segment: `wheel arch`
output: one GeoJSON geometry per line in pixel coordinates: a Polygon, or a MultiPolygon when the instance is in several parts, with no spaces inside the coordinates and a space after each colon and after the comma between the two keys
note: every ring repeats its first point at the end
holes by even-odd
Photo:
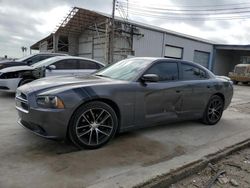
{"type": "Polygon", "coordinates": [[[225,103],[225,98],[224,94],[223,94],[219,92],[216,93],[211,96],[216,96],[214,95],[221,97],[222,98],[224,103],[225,103]]]}
{"type": "Polygon", "coordinates": [[[69,131],[69,127],[73,120],[74,115],[77,110],[82,106],[87,104],[91,102],[102,102],[108,104],[114,111],[117,116],[118,120],[118,128],[117,132],[119,132],[121,120],[121,115],[120,108],[118,106],[113,100],[105,98],[97,98],[93,99],[85,101],[78,105],[72,113],[69,121],[67,126],[67,130],[66,137],[68,138],[69,131]]]}
{"type": "Polygon", "coordinates": [[[22,77],[18,84],[18,88],[19,87],[22,81],[26,79],[30,79],[35,80],[37,78],[30,76],[25,76],[23,77],[22,77]]]}

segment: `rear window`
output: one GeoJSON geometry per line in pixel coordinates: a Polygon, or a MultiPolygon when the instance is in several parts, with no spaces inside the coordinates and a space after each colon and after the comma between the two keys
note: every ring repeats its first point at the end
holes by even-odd
{"type": "Polygon", "coordinates": [[[205,71],[201,69],[196,67],[189,64],[186,64],[182,63],[182,74],[183,80],[198,80],[207,79],[207,76],[205,71]]]}

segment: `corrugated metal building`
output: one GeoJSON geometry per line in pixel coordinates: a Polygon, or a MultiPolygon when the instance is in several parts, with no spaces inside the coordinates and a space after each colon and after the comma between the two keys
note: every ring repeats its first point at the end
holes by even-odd
{"type": "MultiPolygon", "coordinates": [[[[131,56],[166,57],[179,59],[196,62],[206,67],[220,75],[227,75],[227,73],[233,69],[234,65],[239,63],[242,55],[248,57],[250,47],[237,45],[237,50],[235,46],[223,45],[218,45],[213,42],[203,39],[175,32],[161,28],[132,21],[125,20],[121,18],[115,17],[115,24],[114,51],[114,62],[131,56]],[[235,55],[232,59],[232,49],[235,55]]],[[[55,32],[31,46],[31,49],[38,50],[42,52],[46,51],[67,53],[73,55],[91,58],[106,63],[108,63],[110,59],[109,55],[110,49],[110,33],[111,16],[98,12],[75,7],[72,10],[55,32]]]]}

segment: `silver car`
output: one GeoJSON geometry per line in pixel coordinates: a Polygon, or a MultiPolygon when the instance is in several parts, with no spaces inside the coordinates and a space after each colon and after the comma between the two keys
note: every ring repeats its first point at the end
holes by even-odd
{"type": "Polygon", "coordinates": [[[105,66],[103,64],[94,60],[80,57],[66,56],[56,56],[58,57],[53,57],[39,62],[33,65],[29,66],[21,66],[11,67],[0,70],[0,91],[15,92],[18,87],[25,84],[37,79],[50,76],[74,75],[87,75],[105,66]]]}

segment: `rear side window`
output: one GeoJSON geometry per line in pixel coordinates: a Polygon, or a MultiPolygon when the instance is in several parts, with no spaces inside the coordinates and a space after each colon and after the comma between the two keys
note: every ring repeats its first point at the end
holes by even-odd
{"type": "Polygon", "coordinates": [[[167,81],[178,80],[178,67],[177,63],[171,62],[161,62],[154,65],[147,71],[146,70],[146,74],[155,74],[159,76],[159,81],[167,81]]]}
{"type": "Polygon", "coordinates": [[[82,69],[99,69],[100,68],[99,64],[96,63],[91,61],[85,60],[79,60],[79,68],[82,69]]]}
{"type": "Polygon", "coordinates": [[[187,64],[182,64],[182,72],[183,80],[198,80],[207,79],[206,72],[203,70],[191,65],[187,64]]]}
{"type": "Polygon", "coordinates": [[[66,59],[68,60],[63,60],[53,63],[53,65],[55,65],[57,70],[61,70],[74,69],[78,69],[78,60],[74,59],[66,59]]]}

